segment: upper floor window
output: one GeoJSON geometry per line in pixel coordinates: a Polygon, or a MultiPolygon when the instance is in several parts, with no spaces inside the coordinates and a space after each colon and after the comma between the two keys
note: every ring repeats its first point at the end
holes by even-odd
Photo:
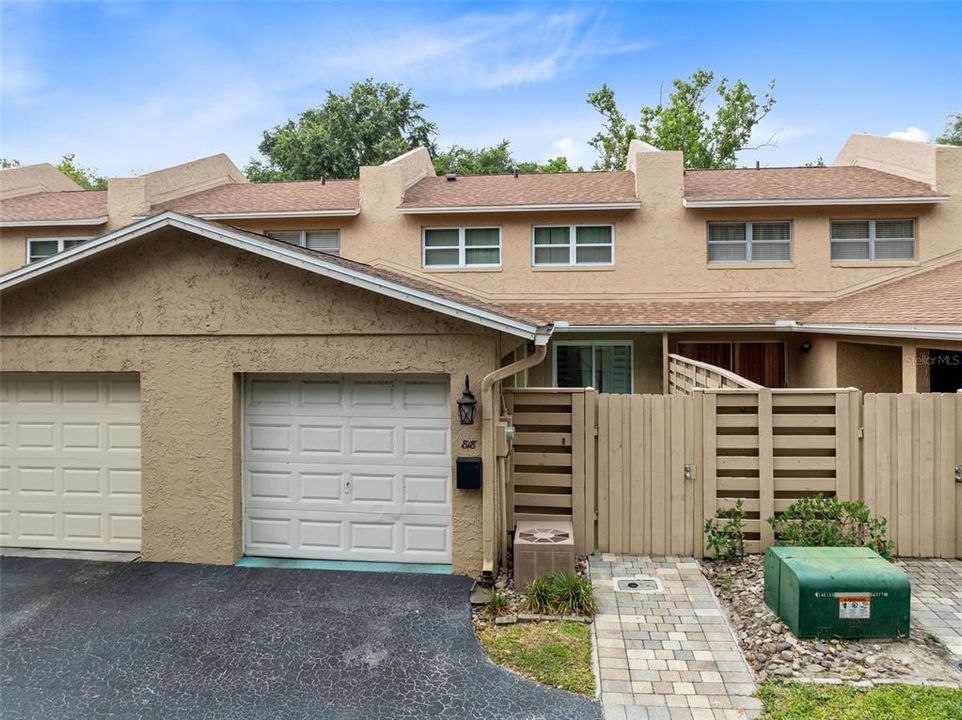
{"type": "Polygon", "coordinates": [[[602,225],[592,226],[583,226],[543,226],[533,228],[533,262],[534,266],[555,265],[613,265],[613,225],[602,225]]]}
{"type": "Polygon", "coordinates": [[[482,227],[478,228],[426,228],[423,232],[423,266],[439,268],[475,267],[499,267],[501,263],[501,233],[499,227],[482,227]]]}
{"type": "Polygon", "coordinates": [[[791,262],[791,222],[785,221],[767,222],[712,222],[708,224],[708,262],[791,262]]]}
{"type": "Polygon", "coordinates": [[[915,256],[915,223],[913,219],[892,219],[890,220],[840,220],[831,222],[831,260],[912,260],[915,256]]]}
{"type": "Polygon", "coordinates": [[[270,231],[266,233],[271,238],[287,242],[334,255],[339,255],[339,229],[330,229],[328,230],[306,230],[270,231]]]}
{"type": "Polygon", "coordinates": [[[27,244],[27,258],[29,263],[44,259],[81,243],[90,238],[82,237],[80,238],[46,238],[28,239],[27,244]]]}

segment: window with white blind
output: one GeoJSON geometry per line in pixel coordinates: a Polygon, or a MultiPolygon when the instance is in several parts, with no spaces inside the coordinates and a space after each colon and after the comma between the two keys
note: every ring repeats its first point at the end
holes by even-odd
{"type": "Polygon", "coordinates": [[[633,385],[633,348],[631,342],[613,341],[579,342],[573,341],[559,342],[554,343],[554,386],[559,387],[592,387],[600,392],[626,394],[631,393],[633,385]]]}
{"type": "Polygon", "coordinates": [[[501,263],[501,232],[499,227],[480,227],[478,228],[425,228],[423,232],[422,255],[423,266],[427,268],[489,267],[499,267],[501,263]]]}
{"type": "Polygon", "coordinates": [[[569,265],[589,266],[594,265],[612,265],[614,260],[613,225],[585,225],[581,226],[541,226],[533,228],[533,266],[569,265]]]}
{"type": "Polygon", "coordinates": [[[40,238],[28,239],[27,244],[27,260],[29,264],[49,257],[81,243],[89,239],[88,237],[72,238],[40,238]]]}
{"type": "Polygon", "coordinates": [[[271,238],[298,245],[322,252],[334,255],[339,255],[339,229],[329,229],[327,230],[300,230],[270,231],[266,233],[271,238]]]}
{"type": "Polygon", "coordinates": [[[791,238],[792,226],[790,221],[767,221],[763,222],[708,222],[708,261],[712,263],[739,262],[774,263],[781,262],[790,262],[792,258],[791,238]]]}
{"type": "Polygon", "coordinates": [[[831,222],[831,260],[849,261],[870,260],[912,260],[915,256],[915,221],[911,219],[889,219],[885,220],[839,220],[831,222]]]}

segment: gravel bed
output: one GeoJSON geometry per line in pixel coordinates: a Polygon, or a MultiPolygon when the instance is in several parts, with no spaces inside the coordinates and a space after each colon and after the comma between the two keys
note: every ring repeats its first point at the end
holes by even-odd
{"type": "Polygon", "coordinates": [[[951,664],[942,645],[913,621],[909,638],[901,640],[810,640],[797,638],[764,603],[764,556],[754,555],[734,563],[703,561],[701,570],[711,584],[729,618],[738,643],[760,683],[772,679],[793,679],[822,682],[853,681],[874,683],[936,681],[941,683],[962,684],[962,673],[951,664]]]}

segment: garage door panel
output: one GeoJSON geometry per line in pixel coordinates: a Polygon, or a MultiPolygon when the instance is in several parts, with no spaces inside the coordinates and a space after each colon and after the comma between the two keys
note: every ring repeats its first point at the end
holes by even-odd
{"type": "Polygon", "coordinates": [[[132,375],[97,375],[93,374],[47,375],[5,374],[1,379],[6,446],[0,458],[0,502],[5,526],[0,539],[7,546],[107,550],[139,550],[141,521],[140,436],[139,382],[132,375]]]}
{"type": "Polygon", "coordinates": [[[450,563],[451,483],[449,386],[446,378],[338,375],[324,376],[251,377],[247,380],[245,404],[245,533],[247,553],[285,557],[450,563]],[[267,439],[263,428],[272,428],[277,439],[267,439]]]}
{"type": "Polygon", "coordinates": [[[311,513],[262,510],[248,514],[245,524],[247,554],[297,558],[314,557],[323,559],[392,562],[450,563],[450,523],[448,519],[429,516],[387,514],[347,513],[320,519],[311,513]]]}

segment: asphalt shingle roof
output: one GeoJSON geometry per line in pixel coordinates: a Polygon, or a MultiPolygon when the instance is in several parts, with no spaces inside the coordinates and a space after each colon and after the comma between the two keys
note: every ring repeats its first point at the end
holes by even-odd
{"type": "Polygon", "coordinates": [[[79,191],[68,191],[40,192],[3,200],[0,204],[0,222],[14,222],[21,221],[32,222],[44,220],[60,221],[71,220],[88,220],[108,216],[107,191],[79,191]]]}
{"type": "Polygon", "coordinates": [[[796,200],[846,200],[870,198],[916,198],[924,199],[941,195],[927,184],[896,175],[858,166],[840,166],[836,167],[814,167],[712,170],[690,170],[685,173],[685,199],[691,201],[716,201],[731,200],[754,201],[796,200]]]}

